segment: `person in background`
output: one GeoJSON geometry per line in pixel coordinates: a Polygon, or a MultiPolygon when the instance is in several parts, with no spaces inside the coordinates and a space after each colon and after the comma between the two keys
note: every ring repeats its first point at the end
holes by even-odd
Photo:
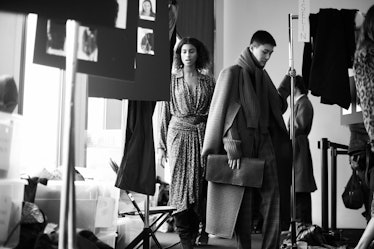
{"type": "MultiPolygon", "coordinates": [[[[296,220],[304,225],[312,225],[312,216],[311,193],[317,189],[313,171],[313,164],[310,149],[308,137],[312,127],[314,113],[312,104],[307,96],[308,92],[304,84],[303,77],[297,74],[295,78],[294,99],[294,130],[295,140],[294,157],[295,177],[296,199],[296,220]]],[[[289,119],[288,126],[290,130],[290,121],[289,119]]]]}
{"type": "Polygon", "coordinates": [[[140,12],[140,16],[143,17],[148,17],[155,18],[155,12],[153,10],[152,4],[150,0],[144,0],[142,3],[142,8],[140,12]]]}
{"type": "MultiPolygon", "coordinates": [[[[353,66],[355,73],[355,81],[357,94],[360,101],[360,105],[362,109],[364,125],[370,139],[371,151],[374,151],[374,77],[374,4],[368,10],[366,14],[365,19],[361,27],[361,34],[357,46],[353,66]]],[[[364,232],[355,248],[356,249],[367,249],[374,239],[374,220],[372,217],[367,225],[364,232]]],[[[374,214],[374,201],[371,204],[371,218],[374,214]]]]}
{"type": "Polygon", "coordinates": [[[171,177],[169,200],[169,205],[176,207],[174,214],[176,228],[183,249],[189,249],[193,247],[198,234],[200,221],[205,214],[204,199],[204,187],[206,160],[201,157],[201,152],[208,113],[215,85],[215,80],[211,75],[202,73],[210,68],[210,59],[208,51],[204,44],[195,38],[189,37],[185,37],[179,42],[175,53],[174,62],[174,69],[171,76],[170,101],[162,102],[161,113],[160,136],[158,151],[160,166],[167,159],[170,167],[171,177]]]}
{"type": "Polygon", "coordinates": [[[276,43],[272,35],[268,31],[260,30],[254,33],[249,44],[240,55],[236,64],[222,70],[218,78],[209,113],[203,149],[203,157],[212,154],[227,154],[229,160],[227,166],[234,170],[238,169],[242,157],[265,159],[263,183],[261,188],[252,188],[208,182],[207,232],[231,239],[234,232],[238,243],[237,249],[251,248],[252,216],[252,204],[254,192],[258,192],[261,197],[259,208],[263,218],[262,233],[262,249],[278,249],[280,245],[281,220],[285,220],[284,225],[288,230],[290,219],[290,194],[292,159],[292,146],[282,114],[287,110],[287,99],[290,93],[290,78],[287,74],[277,90],[270,77],[264,69],[274,50],[276,43]],[[225,215],[224,223],[221,216],[225,215]],[[218,198],[210,199],[212,195],[218,198]],[[213,216],[220,213],[220,217],[213,216]]]}
{"type": "Polygon", "coordinates": [[[0,78],[0,111],[10,113],[12,113],[15,109],[18,103],[18,91],[16,83],[13,77],[9,75],[1,75],[0,78]]]}

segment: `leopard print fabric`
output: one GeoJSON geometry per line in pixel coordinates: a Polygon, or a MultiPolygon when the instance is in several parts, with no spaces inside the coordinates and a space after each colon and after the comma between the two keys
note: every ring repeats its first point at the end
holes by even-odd
{"type": "Polygon", "coordinates": [[[369,135],[371,141],[374,140],[374,43],[372,45],[364,48],[358,49],[355,54],[354,65],[353,65],[355,72],[355,80],[356,88],[363,114],[363,118],[365,127],[369,135]]]}

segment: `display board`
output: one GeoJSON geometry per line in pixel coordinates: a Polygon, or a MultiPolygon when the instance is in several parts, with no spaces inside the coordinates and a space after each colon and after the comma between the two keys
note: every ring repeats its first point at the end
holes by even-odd
{"type": "MultiPolygon", "coordinates": [[[[125,20],[125,25],[119,26],[118,21],[115,28],[110,28],[105,26],[80,23],[78,34],[77,72],[88,74],[88,91],[89,97],[98,97],[118,99],[145,100],[153,101],[164,100],[169,100],[170,66],[168,16],[168,0],[150,0],[152,13],[148,15],[142,12],[144,7],[143,0],[132,0],[120,5],[125,7],[125,17],[121,16],[121,20],[125,20]]],[[[34,63],[65,69],[65,47],[64,43],[66,35],[65,26],[67,20],[38,16],[37,28],[35,42],[34,63]]]]}
{"type": "Polygon", "coordinates": [[[0,9],[5,11],[28,14],[33,13],[48,18],[64,20],[71,19],[80,22],[92,25],[99,25],[114,28],[119,16],[120,16],[121,4],[125,2],[132,2],[127,0],[92,0],[88,1],[84,0],[67,0],[59,1],[37,0],[0,0],[0,9]]]}
{"type": "Polygon", "coordinates": [[[94,75],[89,75],[89,97],[101,97],[119,99],[144,100],[149,101],[169,100],[170,86],[170,55],[168,19],[168,0],[151,0],[154,15],[150,17],[144,17],[141,12],[143,0],[136,1],[130,0],[137,3],[137,6],[129,5],[128,12],[136,13],[135,17],[131,15],[134,20],[128,20],[129,24],[136,23],[136,46],[135,50],[136,54],[134,63],[135,69],[135,78],[133,82],[126,80],[116,79],[94,75]]]}
{"type": "MultiPolygon", "coordinates": [[[[101,26],[88,25],[81,23],[78,31],[77,72],[114,78],[133,81],[135,77],[134,63],[136,51],[136,30],[134,24],[130,25],[125,29],[110,28],[101,26]]],[[[34,57],[34,63],[65,69],[66,64],[65,60],[66,56],[66,20],[52,19],[38,16],[35,42],[34,57]]]]}

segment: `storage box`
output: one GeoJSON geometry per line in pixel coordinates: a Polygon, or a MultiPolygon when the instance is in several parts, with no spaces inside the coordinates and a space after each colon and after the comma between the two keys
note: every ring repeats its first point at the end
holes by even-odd
{"type": "Polygon", "coordinates": [[[117,233],[115,232],[100,232],[100,233],[96,235],[99,240],[108,245],[112,247],[113,248],[115,248],[116,244],[117,233]]]}
{"type": "Polygon", "coordinates": [[[11,179],[15,178],[16,179],[20,179],[21,157],[21,150],[22,142],[21,144],[22,132],[22,116],[16,114],[12,114],[0,112],[0,179],[4,179],[6,178],[11,179]]]}
{"type": "MultiPolygon", "coordinates": [[[[114,187],[114,183],[97,181],[89,180],[91,181],[75,181],[76,209],[76,228],[89,230],[97,234],[101,232],[114,232],[117,230],[116,223],[117,225],[118,210],[119,188],[114,187]]],[[[50,180],[46,186],[39,184],[36,194],[35,203],[46,215],[49,222],[59,224],[61,188],[62,181],[50,180]]]]}
{"type": "Polygon", "coordinates": [[[5,179],[0,181],[0,247],[6,247],[13,248],[18,245],[19,241],[20,233],[20,224],[22,212],[22,204],[24,196],[24,187],[27,182],[20,180],[15,180],[5,179]]]}
{"type": "MultiPolygon", "coordinates": [[[[128,215],[124,217],[120,217],[118,220],[118,235],[115,248],[125,248],[143,231],[144,227],[144,223],[140,217],[139,215],[128,215]]],[[[154,241],[152,238],[151,241],[150,245],[152,246],[154,245],[154,241]]],[[[152,218],[150,216],[150,223],[152,222],[152,218]]]]}

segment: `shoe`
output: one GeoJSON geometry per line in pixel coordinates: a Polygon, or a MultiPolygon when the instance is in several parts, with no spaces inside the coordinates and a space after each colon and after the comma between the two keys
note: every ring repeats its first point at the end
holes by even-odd
{"type": "Polygon", "coordinates": [[[209,234],[204,231],[204,232],[201,233],[197,238],[197,245],[202,246],[207,245],[208,243],[209,238],[209,234]]]}

